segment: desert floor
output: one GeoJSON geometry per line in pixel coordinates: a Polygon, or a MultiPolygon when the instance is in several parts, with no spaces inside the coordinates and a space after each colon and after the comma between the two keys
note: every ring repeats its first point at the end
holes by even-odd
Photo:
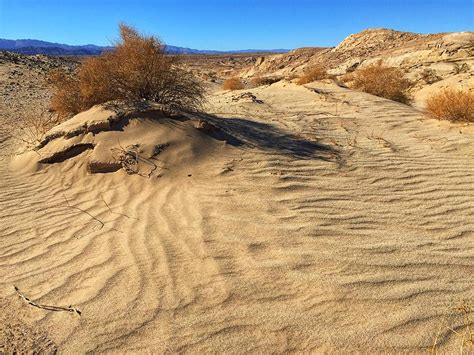
{"type": "Polygon", "coordinates": [[[17,167],[15,146],[6,129],[0,130],[0,350],[23,349],[77,351],[225,352],[230,353],[259,352],[426,352],[435,347],[446,353],[459,352],[472,319],[467,307],[474,299],[474,127],[431,120],[411,107],[325,83],[314,83],[304,87],[282,81],[273,85],[237,92],[214,92],[207,107],[217,125],[243,143],[239,146],[220,142],[212,149],[197,150],[196,161],[164,171],[162,178],[150,179],[122,172],[88,175],[80,167],[80,157],[32,173],[17,167]],[[16,294],[14,286],[37,304],[77,308],[82,314],[44,310],[28,304],[16,294]]]}

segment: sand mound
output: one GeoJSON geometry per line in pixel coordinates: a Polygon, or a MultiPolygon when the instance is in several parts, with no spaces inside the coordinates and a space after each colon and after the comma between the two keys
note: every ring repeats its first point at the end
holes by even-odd
{"type": "Polygon", "coordinates": [[[96,106],[75,116],[50,130],[35,149],[39,169],[75,158],[78,165],[85,166],[90,173],[103,173],[114,172],[122,169],[129,174],[136,174],[148,176],[161,176],[165,170],[169,170],[168,162],[172,162],[172,168],[176,169],[193,163],[206,156],[206,152],[216,146],[216,138],[220,138],[217,127],[205,121],[199,116],[179,111],[154,103],[143,102],[138,105],[127,106],[123,103],[111,103],[96,106]]]}

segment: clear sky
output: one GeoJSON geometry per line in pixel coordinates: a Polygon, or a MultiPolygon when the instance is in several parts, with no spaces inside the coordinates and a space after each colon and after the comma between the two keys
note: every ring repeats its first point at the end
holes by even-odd
{"type": "Polygon", "coordinates": [[[474,0],[283,0],[71,0],[0,0],[0,38],[15,39],[36,39],[69,44],[88,44],[107,45],[117,37],[117,24],[122,21],[135,26],[142,32],[157,35],[168,44],[201,49],[229,50],[234,49],[251,49],[294,48],[308,46],[334,46],[348,35],[368,28],[381,27],[423,33],[474,30],[474,0]]]}

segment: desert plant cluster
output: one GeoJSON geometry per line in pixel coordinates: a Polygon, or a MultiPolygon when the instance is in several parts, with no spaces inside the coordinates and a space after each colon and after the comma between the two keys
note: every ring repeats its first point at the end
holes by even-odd
{"type": "Polygon", "coordinates": [[[98,56],[89,58],[83,61],[74,76],[60,70],[54,71],[49,78],[53,88],[52,109],[61,116],[70,116],[96,105],[113,100],[148,100],[184,110],[195,110],[200,108],[204,98],[204,89],[201,83],[190,73],[178,67],[179,57],[165,54],[165,47],[159,39],[153,36],[145,36],[138,33],[134,28],[120,24],[120,39],[113,50],[105,52],[98,56]]]}
{"type": "Polygon", "coordinates": [[[446,89],[433,95],[426,100],[426,112],[431,116],[438,119],[444,120],[466,122],[474,122],[474,91],[467,91],[451,89],[446,89]]]}
{"type": "Polygon", "coordinates": [[[432,84],[436,82],[441,80],[441,77],[437,75],[435,70],[428,68],[422,71],[420,75],[422,80],[427,84],[432,84]]]}
{"type": "Polygon", "coordinates": [[[412,85],[411,81],[405,78],[403,72],[397,68],[387,66],[383,65],[381,61],[378,62],[357,70],[350,74],[351,84],[352,88],[374,95],[403,103],[407,103],[411,100],[408,92],[412,85]]]}
{"type": "Polygon", "coordinates": [[[222,87],[223,90],[228,90],[232,91],[235,90],[239,90],[244,89],[245,86],[244,85],[241,80],[237,77],[232,77],[234,78],[231,78],[224,80],[222,87]]]}
{"type": "Polygon", "coordinates": [[[326,68],[322,65],[320,64],[316,64],[306,69],[304,73],[297,81],[297,85],[302,85],[318,80],[326,79],[328,76],[326,68]]]}
{"type": "Polygon", "coordinates": [[[254,87],[269,85],[273,84],[282,80],[282,77],[272,76],[257,76],[253,78],[251,82],[254,87]]]}

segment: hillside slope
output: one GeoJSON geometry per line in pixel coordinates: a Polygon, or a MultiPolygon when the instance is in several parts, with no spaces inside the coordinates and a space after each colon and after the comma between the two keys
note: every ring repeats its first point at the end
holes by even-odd
{"type": "Polygon", "coordinates": [[[266,57],[256,61],[254,65],[243,70],[241,74],[245,77],[260,76],[284,76],[301,75],[305,69],[314,65],[324,65],[332,75],[342,75],[375,62],[381,60],[387,65],[397,67],[405,71],[407,77],[415,81],[416,85],[413,91],[416,101],[421,102],[432,91],[443,87],[474,88],[474,32],[444,33],[426,35],[383,29],[369,29],[356,34],[350,35],[334,48],[310,48],[300,49],[284,54],[266,57]],[[419,93],[422,88],[426,90],[419,93]]]}

